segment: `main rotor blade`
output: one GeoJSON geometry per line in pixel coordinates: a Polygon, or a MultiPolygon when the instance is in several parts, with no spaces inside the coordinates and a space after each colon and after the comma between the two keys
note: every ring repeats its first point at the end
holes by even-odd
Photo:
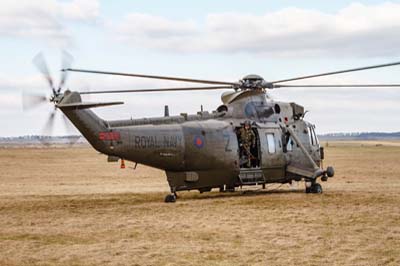
{"type": "Polygon", "coordinates": [[[55,93],[54,83],[49,71],[47,65],[46,61],[42,53],[40,53],[36,55],[33,60],[33,63],[43,75],[53,92],[55,93]]]}
{"type": "Polygon", "coordinates": [[[208,87],[192,87],[176,88],[172,88],[152,89],[145,89],[125,90],[117,90],[97,91],[85,91],[79,93],[81,94],[95,94],[116,93],[129,93],[150,92],[159,92],[180,91],[191,91],[212,90],[227,89],[231,89],[234,87],[230,86],[212,86],[208,87]]]}
{"type": "Polygon", "coordinates": [[[23,92],[22,96],[22,100],[23,110],[25,111],[33,108],[45,102],[47,102],[47,99],[45,95],[28,94],[28,93],[23,92]]]}
{"type": "Polygon", "coordinates": [[[290,87],[297,88],[308,88],[306,87],[313,88],[325,88],[323,87],[330,88],[338,88],[342,87],[346,88],[346,87],[350,88],[355,87],[355,88],[364,87],[374,88],[395,87],[399,87],[400,89],[400,84],[337,84],[335,85],[331,84],[317,85],[313,84],[305,85],[282,85],[276,84],[278,85],[273,85],[274,88],[292,88],[290,87]]]}
{"type": "MultiPolygon", "coordinates": [[[[62,69],[65,69],[70,68],[73,62],[73,58],[68,52],[64,51],[62,53],[62,69]]],[[[68,76],[68,71],[61,71],[60,83],[58,87],[58,91],[56,92],[60,93],[65,84],[66,80],[68,76]]]]}
{"type": "Polygon", "coordinates": [[[238,83],[230,82],[219,81],[205,80],[198,79],[182,78],[177,77],[159,76],[152,75],[136,74],[125,73],[115,72],[110,72],[102,71],[90,70],[76,69],[69,68],[61,70],[64,71],[69,71],[76,72],[89,73],[96,74],[115,75],[124,76],[135,77],[144,78],[155,79],[168,80],[186,82],[196,83],[211,84],[227,85],[231,85],[233,86],[238,85],[238,83]]]}
{"type": "Polygon", "coordinates": [[[383,64],[370,66],[357,68],[350,69],[337,71],[324,73],[312,75],[304,76],[293,78],[281,80],[279,80],[271,82],[271,83],[275,84],[276,83],[281,83],[291,81],[300,80],[318,77],[333,75],[345,73],[354,72],[359,71],[372,69],[379,68],[388,67],[393,66],[400,65],[400,62],[392,62],[394,63],[383,64]]]}

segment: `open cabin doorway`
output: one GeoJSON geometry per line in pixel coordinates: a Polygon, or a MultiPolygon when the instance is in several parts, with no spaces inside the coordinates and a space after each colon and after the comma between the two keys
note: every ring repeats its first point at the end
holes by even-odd
{"type": "Polygon", "coordinates": [[[254,136],[254,146],[251,140],[245,139],[246,138],[243,134],[244,126],[236,127],[235,131],[238,140],[239,150],[240,168],[243,169],[256,168],[260,168],[261,158],[260,138],[259,133],[256,127],[252,127],[250,129],[254,136]]]}

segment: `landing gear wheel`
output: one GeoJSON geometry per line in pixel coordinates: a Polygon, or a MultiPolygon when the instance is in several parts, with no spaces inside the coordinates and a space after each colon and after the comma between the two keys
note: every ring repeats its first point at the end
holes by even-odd
{"type": "Polygon", "coordinates": [[[176,202],[176,198],[175,194],[168,194],[165,198],[165,203],[172,203],[176,202]]]}
{"type": "Polygon", "coordinates": [[[317,194],[321,194],[323,192],[322,187],[319,183],[314,183],[311,188],[311,192],[317,194]]]}

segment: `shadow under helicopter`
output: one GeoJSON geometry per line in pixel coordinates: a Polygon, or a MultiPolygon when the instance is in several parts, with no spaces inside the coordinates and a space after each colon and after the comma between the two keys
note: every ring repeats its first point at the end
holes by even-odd
{"type": "Polygon", "coordinates": [[[191,193],[187,194],[182,194],[182,197],[178,194],[179,201],[201,200],[214,199],[234,198],[239,197],[251,197],[263,195],[296,194],[305,194],[303,189],[297,188],[295,189],[275,189],[267,190],[269,189],[246,190],[238,190],[234,192],[210,192],[206,194],[197,194],[191,193]]]}

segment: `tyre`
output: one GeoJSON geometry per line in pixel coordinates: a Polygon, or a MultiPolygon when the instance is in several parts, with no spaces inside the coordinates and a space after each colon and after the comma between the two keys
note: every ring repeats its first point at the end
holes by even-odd
{"type": "Polygon", "coordinates": [[[328,167],[327,168],[326,173],[328,177],[333,177],[334,175],[334,168],[330,166],[328,167]]]}
{"type": "Polygon", "coordinates": [[[170,194],[165,197],[165,202],[168,203],[172,203],[176,202],[176,196],[174,194],[170,194]]]}
{"type": "Polygon", "coordinates": [[[321,194],[323,192],[322,187],[319,183],[315,183],[312,187],[312,193],[319,194],[321,194]]]}

